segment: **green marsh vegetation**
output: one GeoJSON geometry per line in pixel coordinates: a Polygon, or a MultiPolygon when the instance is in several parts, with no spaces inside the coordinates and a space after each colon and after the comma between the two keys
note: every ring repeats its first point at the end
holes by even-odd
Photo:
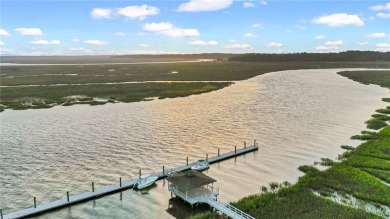
{"type": "MultiPolygon", "coordinates": [[[[331,167],[322,171],[313,166],[306,165],[297,168],[305,174],[297,180],[296,184],[276,189],[272,189],[265,186],[260,187],[259,193],[244,198],[232,204],[247,213],[257,218],[390,218],[389,211],[384,209],[390,207],[390,127],[387,123],[379,132],[369,131],[362,131],[360,135],[355,135],[350,138],[366,141],[355,148],[347,145],[340,146],[347,151],[340,155],[337,162],[324,157],[319,164],[331,167]],[[365,208],[378,210],[375,214],[365,211],[365,208]],[[355,208],[349,206],[358,203],[364,203],[355,208]],[[334,200],[340,200],[344,204],[339,204],[334,200]],[[353,197],[360,201],[354,201],[353,197]]],[[[371,71],[365,73],[358,72],[340,72],[340,74],[365,84],[375,83],[390,89],[390,71],[375,72],[371,75],[371,71]]],[[[385,108],[372,115],[373,119],[388,121],[390,107],[385,108]]],[[[193,218],[223,218],[214,212],[201,214],[193,218]]]]}
{"type": "MultiPolygon", "coordinates": [[[[127,64],[115,65],[111,64],[101,65],[66,65],[36,66],[2,66],[0,75],[1,85],[0,112],[6,108],[17,109],[46,108],[61,105],[85,104],[98,105],[110,102],[133,102],[145,100],[156,97],[163,98],[181,97],[218,90],[230,85],[237,80],[242,80],[266,73],[275,71],[299,69],[330,68],[359,67],[371,68],[376,67],[390,67],[390,63],[386,62],[339,62],[335,63],[325,62],[287,62],[283,63],[277,62],[255,62],[216,61],[212,62],[182,63],[147,64],[127,64]],[[171,81],[184,83],[166,83],[171,81]],[[34,87],[29,85],[39,85],[34,87]],[[84,98],[93,98],[88,100],[84,98]]],[[[82,59],[86,63],[109,63],[132,61],[136,62],[145,61],[167,61],[188,60],[196,58],[215,58],[219,60],[225,60],[233,55],[229,54],[203,54],[188,56],[151,56],[130,58],[126,56],[114,57],[98,57],[94,59],[90,57],[85,57],[79,60],[74,57],[66,57],[62,59],[57,57],[25,58],[9,58],[8,62],[37,63],[79,63],[82,59]]]]}

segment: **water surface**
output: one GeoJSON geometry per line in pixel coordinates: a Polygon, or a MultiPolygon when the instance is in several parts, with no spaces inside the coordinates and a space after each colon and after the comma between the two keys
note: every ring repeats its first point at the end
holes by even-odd
{"type": "MultiPolygon", "coordinates": [[[[163,164],[167,168],[185,164],[187,155],[191,161],[217,154],[218,147],[223,152],[234,150],[234,146],[242,147],[245,140],[251,145],[256,138],[260,147],[259,151],[213,165],[206,173],[217,180],[216,186],[220,188],[220,198],[225,201],[233,201],[250,194],[259,193],[259,187],[272,181],[281,182],[286,180],[293,183],[301,174],[296,168],[301,165],[311,164],[323,157],[335,158],[342,151],[340,144],[356,145],[360,142],[349,140],[350,136],[358,133],[365,128],[365,122],[375,110],[386,105],[380,98],[388,96],[388,90],[374,85],[363,85],[336,74],[340,69],[323,70],[306,70],[284,71],[262,75],[214,92],[182,98],[159,100],[144,102],[108,104],[101,106],[91,106],[81,105],[21,111],[6,110],[0,114],[1,124],[1,144],[0,181],[1,205],[6,213],[33,206],[33,196],[37,197],[38,204],[65,197],[66,191],[76,194],[90,189],[91,182],[95,181],[95,187],[112,184],[119,180],[137,177],[139,168],[145,173],[161,171],[163,164]]],[[[181,202],[171,198],[165,182],[159,181],[155,187],[143,192],[137,192],[130,190],[41,215],[38,218],[165,218],[182,217],[193,210],[181,202]]]]}

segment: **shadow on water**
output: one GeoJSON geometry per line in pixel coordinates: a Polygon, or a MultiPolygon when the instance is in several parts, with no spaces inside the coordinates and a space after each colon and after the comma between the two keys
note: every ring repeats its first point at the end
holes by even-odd
{"type": "Polygon", "coordinates": [[[175,218],[182,219],[187,218],[196,214],[199,213],[205,212],[211,209],[211,207],[207,204],[202,204],[194,205],[192,208],[191,205],[187,203],[183,200],[177,197],[172,197],[174,198],[169,199],[168,209],[167,207],[166,211],[175,218]]]}

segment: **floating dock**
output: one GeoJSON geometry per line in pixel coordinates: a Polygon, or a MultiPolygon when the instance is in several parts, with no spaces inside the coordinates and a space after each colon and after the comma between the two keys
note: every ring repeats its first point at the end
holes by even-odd
{"type": "MultiPolygon", "coordinates": [[[[21,210],[3,215],[2,209],[0,209],[0,219],[10,219],[21,218],[34,215],[44,213],[56,209],[72,205],[78,203],[93,199],[110,194],[122,191],[133,187],[135,183],[139,180],[138,178],[122,181],[121,177],[119,182],[115,184],[96,189],[94,187],[94,183],[92,183],[92,187],[90,192],[86,192],[75,195],[71,195],[67,191],[65,197],[61,199],[51,202],[44,204],[36,205],[36,201],[34,196],[34,203],[33,207],[21,210]]],[[[206,156],[206,160],[211,164],[215,163],[242,155],[251,152],[258,150],[258,146],[256,145],[256,141],[254,141],[254,145],[247,147],[244,141],[244,147],[238,149],[235,146],[234,151],[222,154],[220,154],[220,149],[218,149],[217,155],[209,158],[207,153],[206,156]]],[[[165,170],[164,165],[161,172],[153,173],[149,175],[156,176],[160,179],[167,177],[169,173],[176,172],[182,172],[190,169],[194,165],[196,165],[196,162],[188,163],[188,156],[186,165],[181,166],[174,168],[165,170]]],[[[140,174],[141,176],[141,169],[140,174]]]]}

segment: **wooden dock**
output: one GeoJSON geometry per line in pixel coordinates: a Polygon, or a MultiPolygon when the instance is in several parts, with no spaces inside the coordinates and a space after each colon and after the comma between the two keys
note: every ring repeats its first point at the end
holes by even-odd
{"type": "MultiPolygon", "coordinates": [[[[121,177],[119,182],[113,185],[106,186],[101,188],[95,189],[92,182],[92,191],[88,192],[81,193],[76,195],[71,195],[67,191],[65,197],[61,199],[51,202],[44,204],[36,205],[34,196],[34,203],[33,207],[21,210],[3,215],[2,209],[0,209],[0,213],[1,219],[8,219],[21,218],[38,214],[46,212],[52,210],[72,205],[78,203],[93,199],[110,194],[125,190],[133,187],[138,180],[138,178],[127,180],[122,182],[121,177]]],[[[254,145],[247,147],[245,142],[243,148],[239,148],[235,147],[234,151],[228,152],[229,153],[220,154],[219,148],[216,156],[210,157],[206,153],[206,160],[211,164],[215,163],[242,155],[251,152],[258,150],[258,147],[255,140],[254,145]]],[[[159,180],[165,178],[171,172],[180,172],[188,170],[194,165],[196,164],[196,162],[188,163],[188,156],[186,165],[183,165],[172,169],[166,170],[163,165],[162,170],[163,171],[159,172],[150,174],[152,176],[157,176],[159,180]]]]}

